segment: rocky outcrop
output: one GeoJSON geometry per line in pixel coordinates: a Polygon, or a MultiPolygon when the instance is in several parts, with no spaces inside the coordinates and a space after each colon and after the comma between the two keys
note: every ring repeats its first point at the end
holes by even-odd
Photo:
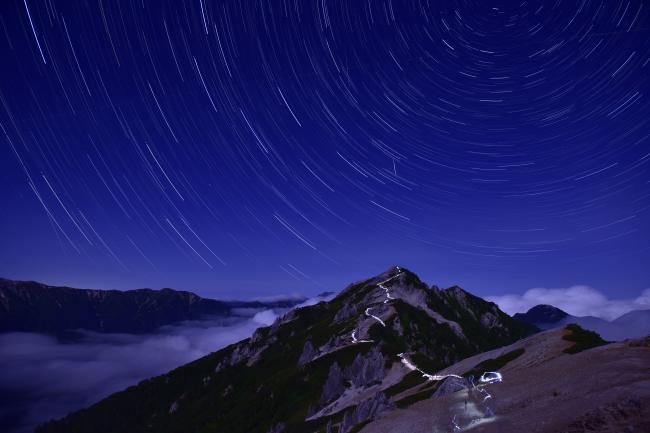
{"type": "Polygon", "coordinates": [[[358,305],[352,304],[345,304],[336,314],[333,321],[338,322],[343,321],[359,315],[360,309],[358,305]]]}
{"type": "Polygon", "coordinates": [[[324,384],[320,399],[320,404],[324,406],[339,398],[345,392],[347,383],[354,388],[364,388],[381,382],[385,375],[385,366],[386,360],[380,350],[375,347],[365,354],[358,354],[350,365],[343,369],[336,362],[332,364],[329,370],[327,378],[324,384]]]}
{"type": "Polygon", "coordinates": [[[399,316],[396,316],[392,323],[392,328],[400,337],[404,335],[404,330],[400,321],[399,316]]]}
{"type": "Polygon", "coordinates": [[[303,350],[298,361],[298,365],[301,366],[309,362],[316,357],[318,353],[313,346],[310,340],[309,340],[304,343],[303,350]]]}
{"type": "Polygon", "coordinates": [[[343,346],[349,340],[339,335],[337,335],[330,338],[323,346],[319,347],[318,352],[322,354],[331,352],[332,351],[343,346]]]}
{"type": "Polygon", "coordinates": [[[384,411],[395,408],[394,404],[382,393],[377,393],[373,398],[363,401],[353,409],[348,411],[344,415],[343,420],[338,431],[341,433],[346,433],[351,431],[354,426],[372,419],[384,411]]]}
{"type": "Polygon", "coordinates": [[[499,317],[491,312],[485,312],[487,313],[483,313],[480,317],[480,321],[481,325],[489,329],[491,329],[497,327],[502,327],[502,324],[500,322],[499,317]]]}
{"type": "Polygon", "coordinates": [[[432,396],[436,397],[441,397],[469,388],[470,384],[466,378],[447,377],[449,378],[444,379],[432,396]]]}
{"type": "Polygon", "coordinates": [[[256,352],[252,344],[243,343],[236,346],[237,347],[233,350],[228,363],[230,365],[234,365],[249,359],[256,352]]]}
{"type": "Polygon", "coordinates": [[[345,390],[343,379],[342,371],[338,363],[334,362],[330,367],[327,378],[324,384],[320,399],[320,404],[327,404],[341,396],[345,390]]]}
{"type": "Polygon", "coordinates": [[[298,313],[296,309],[293,309],[280,316],[274,321],[270,327],[270,332],[272,333],[278,329],[282,326],[294,320],[298,317],[298,313]]]}
{"type": "Polygon", "coordinates": [[[385,375],[384,367],[386,360],[376,345],[371,351],[363,355],[361,354],[357,355],[351,365],[346,368],[343,376],[355,387],[364,387],[381,382],[385,375]]]}

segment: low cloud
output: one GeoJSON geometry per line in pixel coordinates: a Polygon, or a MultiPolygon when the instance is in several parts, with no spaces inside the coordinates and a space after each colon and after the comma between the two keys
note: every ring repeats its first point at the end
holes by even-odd
{"type": "Polygon", "coordinates": [[[312,298],[309,298],[304,301],[296,306],[296,308],[306,307],[307,306],[311,306],[323,301],[329,301],[333,299],[333,298],[337,296],[337,293],[333,292],[324,292],[324,293],[312,298]]]}
{"type": "Polygon", "coordinates": [[[36,425],[53,418],[59,418],[70,412],[92,404],[113,393],[135,384],[143,379],[163,373],[251,335],[257,327],[270,325],[281,312],[270,310],[239,312],[246,315],[227,319],[221,318],[183,323],[175,326],[165,326],[156,333],[147,335],[115,334],[101,334],[81,331],[81,339],[72,343],[63,343],[50,336],[32,333],[12,333],[0,334],[0,431],[7,433],[31,433],[36,425]]]}
{"type": "Polygon", "coordinates": [[[496,303],[504,311],[511,315],[518,312],[525,312],[532,307],[539,304],[549,304],[561,309],[574,316],[595,316],[608,320],[612,320],[630,311],[637,310],[650,309],[650,289],[644,290],[639,297],[632,299],[610,299],[601,292],[591,287],[578,285],[567,288],[552,289],[540,288],[531,289],[520,295],[513,294],[509,295],[487,297],[486,299],[496,303]]]}

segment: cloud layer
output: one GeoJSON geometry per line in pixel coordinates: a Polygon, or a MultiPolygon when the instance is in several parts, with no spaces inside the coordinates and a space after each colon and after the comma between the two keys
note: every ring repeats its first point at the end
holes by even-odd
{"type": "Polygon", "coordinates": [[[609,299],[601,292],[591,287],[578,285],[567,288],[550,289],[542,288],[531,289],[520,295],[516,294],[486,297],[486,299],[496,303],[504,311],[511,315],[518,312],[525,312],[532,307],[539,304],[549,304],[561,309],[574,316],[595,316],[608,320],[612,320],[630,311],[646,309],[650,309],[650,289],[644,290],[639,297],[632,299],[609,299]]]}
{"type": "Polygon", "coordinates": [[[7,433],[31,433],[36,425],[49,419],[60,417],[73,410],[79,409],[138,382],[143,379],[163,373],[251,335],[257,327],[271,324],[277,316],[277,312],[271,310],[239,312],[246,315],[233,318],[188,322],[175,326],[162,327],[157,334],[143,335],[83,333],[81,341],[73,343],[63,343],[50,336],[31,333],[12,333],[0,334],[0,431],[7,433]]]}

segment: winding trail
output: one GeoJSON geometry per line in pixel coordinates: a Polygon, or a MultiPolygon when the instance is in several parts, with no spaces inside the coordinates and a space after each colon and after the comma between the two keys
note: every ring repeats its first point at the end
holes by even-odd
{"type": "Polygon", "coordinates": [[[357,339],[356,334],[357,330],[356,329],[352,332],[351,336],[354,344],[355,343],[370,343],[374,342],[373,340],[359,339],[357,339]]]}
{"type": "MultiPolygon", "coordinates": [[[[486,385],[502,381],[502,376],[500,372],[484,372],[478,379],[479,385],[475,384],[473,376],[469,378],[473,390],[476,390],[484,395],[483,402],[493,397],[485,389],[486,385]]],[[[451,377],[460,379],[464,379],[463,376],[451,373],[442,375],[438,374],[430,374],[421,369],[414,363],[402,352],[397,355],[404,366],[410,370],[419,372],[425,378],[429,381],[441,381],[451,377]]],[[[490,408],[486,406],[485,417],[471,420],[465,427],[459,426],[457,420],[457,414],[455,414],[451,422],[454,433],[455,432],[471,427],[479,420],[487,418],[495,418],[490,408]]],[[[386,304],[395,299],[391,294],[389,288],[384,285],[402,275],[400,267],[396,267],[398,273],[392,277],[385,280],[376,285],[384,291],[386,296],[382,304],[386,304]]],[[[357,328],[351,332],[352,344],[361,343],[374,343],[374,340],[361,339],[357,338],[357,328]]],[[[386,328],[386,323],[379,317],[371,313],[373,307],[367,307],[365,310],[365,315],[372,318],[386,328]]],[[[467,400],[465,405],[467,407],[467,400]]]]}
{"type": "Polygon", "coordinates": [[[373,318],[379,322],[382,326],[386,327],[386,325],[382,319],[370,313],[371,307],[367,307],[365,311],[366,316],[372,317],[373,318]]]}
{"type": "Polygon", "coordinates": [[[403,364],[408,368],[413,371],[417,371],[421,373],[423,377],[430,381],[439,381],[445,379],[449,377],[461,378],[463,377],[455,374],[439,375],[435,375],[429,374],[425,372],[419,368],[408,359],[402,352],[397,355],[401,360],[402,364],[403,364]]]}
{"type": "MultiPolygon", "coordinates": [[[[439,375],[426,373],[409,360],[404,353],[399,353],[397,355],[405,366],[412,371],[417,371],[421,373],[423,377],[430,381],[438,381],[443,380],[449,377],[461,378],[463,377],[455,374],[439,375]]],[[[383,285],[397,278],[402,274],[401,270],[397,266],[398,273],[392,277],[385,280],[376,285],[385,292],[386,298],[383,302],[385,304],[396,298],[391,295],[389,288],[383,285]]],[[[365,315],[374,319],[379,322],[382,326],[386,327],[386,323],[379,317],[371,313],[372,307],[365,308],[365,315]]],[[[357,330],[355,329],[351,335],[353,343],[374,342],[373,340],[363,340],[357,338],[357,330]]]]}

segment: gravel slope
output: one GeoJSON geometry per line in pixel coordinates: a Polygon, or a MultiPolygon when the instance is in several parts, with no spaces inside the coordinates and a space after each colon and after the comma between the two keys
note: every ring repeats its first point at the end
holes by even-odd
{"type": "Polygon", "coordinates": [[[442,397],[434,397],[414,404],[407,408],[386,412],[362,429],[360,433],[420,433],[453,432],[455,422],[463,431],[503,433],[517,433],[650,432],[650,337],[640,340],[630,340],[610,344],[571,355],[561,352],[572,344],[562,339],[564,330],[557,329],[538,334],[509,346],[466,359],[443,371],[464,373],[483,360],[495,357],[521,347],[525,348],[524,354],[507,364],[501,371],[504,381],[485,388],[493,397],[483,402],[484,396],[473,391],[464,390],[442,397]],[[486,418],[484,414],[487,407],[496,415],[486,418]]]}

